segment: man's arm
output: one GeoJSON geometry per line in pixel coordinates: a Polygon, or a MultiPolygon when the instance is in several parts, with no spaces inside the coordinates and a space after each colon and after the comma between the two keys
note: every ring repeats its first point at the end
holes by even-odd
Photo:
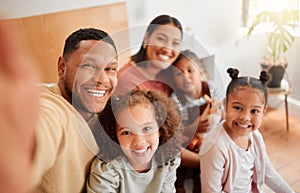
{"type": "Polygon", "coordinates": [[[33,61],[22,47],[21,41],[16,32],[15,28],[4,21],[0,19],[0,94],[0,139],[1,143],[0,148],[0,192],[28,192],[29,188],[30,170],[34,145],[34,130],[36,122],[38,109],[38,88],[35,86],[38,81],[38,74],[33,61]]]}

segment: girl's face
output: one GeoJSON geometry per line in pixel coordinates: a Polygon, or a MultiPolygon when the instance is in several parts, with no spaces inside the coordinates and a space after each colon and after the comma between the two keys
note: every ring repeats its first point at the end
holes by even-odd
{"type": "Polygon", "coordinates": [[[146,35],[144,40],[144,44],[146,44],[146,54],[147,59],[152,66],[161,70],[165,69],[168,67],[175,61],[179,54],[180,50],[181,43],[181,39],[182,35],[180,30],[172,24],[164,24],[166,25],[161,25],[156,28],[150,36],[146,35]]]}
{"type": "Polygon", "coordinates": [[[229,132],[233,134],[237,137],[246,136],[251,132],[259,128],[261,125],[263,119],[263,115],[266,110],[265,106],[265,102],[263,93],[256,89],[247,87],[239,87],[234,90],[228,97],[226,107],[226,120],[225,125],[229,131],[229,132]]]}
{"type": "Polygon", "coordinates": [[[198,98],[201,96],[202,90],[202,86],[201,82],[203,79],[202,73],[201,73],[200,69],[196,67],[194,63],[190,60],[185,57],[178,61],[173,69],[173,77],[176,85],[178,89],[179,89],[185,93],[192,98],[198,98]]]}
{"type": "Polygon", "coordinates": [[[132,106],[127,109],[122,110],[116,115],[117,123],[116,131],[118,140],[121,147],[124,153],[127,157],[131,165],[136,171],[141,172],[148,170],[151,166],[151,161],[154,154],[159,144],[159,127],[155,118],[154,110],[152,106],[148,104],[137,104],[139,105],[132,106]]]}

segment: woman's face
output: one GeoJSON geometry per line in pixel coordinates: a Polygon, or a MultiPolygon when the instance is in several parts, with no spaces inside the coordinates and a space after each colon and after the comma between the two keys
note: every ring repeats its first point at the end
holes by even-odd
{"type": "Polygon", "coordinates": [[[153,107],[149,104],[138,104],[125,109],[121,110],[116,116],[117,123],[116,130],[118,140],[121,147],[124,153],[127,157],[129,162],[134,169],[141,172],[148,170],[151,166],[151,161],[154,154],[158,147],[159,143],[159,128],[156,120],[154,111],[153,107]]]}
{"type": "Polygon", "coordinates": [[[179,54],[181,45],[181,41],[182,35],[180,30],[172,24],[164,24],[166,25],[161,25],[156,28],[150,36],[148,35],[147,34],[144,40],[144,44],[146,47],[146,55],[148,63],[148,64],[152,64],[152,66],[161,70],[168,68],[171,64],[175,61],[179,54]]]}

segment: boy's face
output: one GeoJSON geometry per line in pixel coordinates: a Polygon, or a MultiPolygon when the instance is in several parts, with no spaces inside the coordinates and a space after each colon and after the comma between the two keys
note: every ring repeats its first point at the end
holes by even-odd
{"type": "Polygon", "coordinates": [[[190,60],[184,57],[185,58],[183,58],[177,62],[173,69],[173,77],[177,88],[179,89],[192,98],[197,98],[201,96],[202,90],[202,86],[201,82],[203,81],[203,77],[201,72],[199,68],[190,60]]]}
{"type": "Polygon", "coordinates": [[[116,131],[118,140],[121,147],[124,153],[127,157],[132,167],[137,171],[143,171],[149,169],[151,165],[151,161],[154,154],[158,147],[159,143],[159,127],[156,120],[155,116],[154,111],[151,105],[143,104],[138,104],[122,110],[116,115],[117,124],[116,131]]]}
{"type": "Polygon", "coordinates": [[[259,128],[261,125],[265,111],[265,102],[263,93],[255,89],[247,87],[241,87],[234,89],[228,97],[226,105],[226,121],[225,123],[227,127],[234,136],[248,136],[249,133],[259,128]]]}
{"type": "Polygon", "coordinates": [[[61,57],[58,64],[60,81],[60,88],[64,96],[80,113],[87,121],[91,117],[93,113],[98,113],[102,111],[113,91],[117,83],[117,75],[118,63],[115,49],[109,44],[103,41],[89,40],[80,41],[79,48],[68,56],[67,59],[61,57]]]}

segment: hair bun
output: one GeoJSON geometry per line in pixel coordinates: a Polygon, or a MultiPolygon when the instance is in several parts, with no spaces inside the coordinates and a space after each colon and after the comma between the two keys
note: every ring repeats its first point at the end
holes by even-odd
{"type": "Polygon", "coordinates": [[[260,81],[264,84],[268,81],[270,77],[267,72],[263,70],[262,72],[261,70],[260,77],[260,81]]]}
{"type": "Polygon", "coordinates": [[[227,71],[227,72],[232,79],[237,79],[238,78],[239,70],[237,69],[232,68],[228,68],[227,71]]]}

